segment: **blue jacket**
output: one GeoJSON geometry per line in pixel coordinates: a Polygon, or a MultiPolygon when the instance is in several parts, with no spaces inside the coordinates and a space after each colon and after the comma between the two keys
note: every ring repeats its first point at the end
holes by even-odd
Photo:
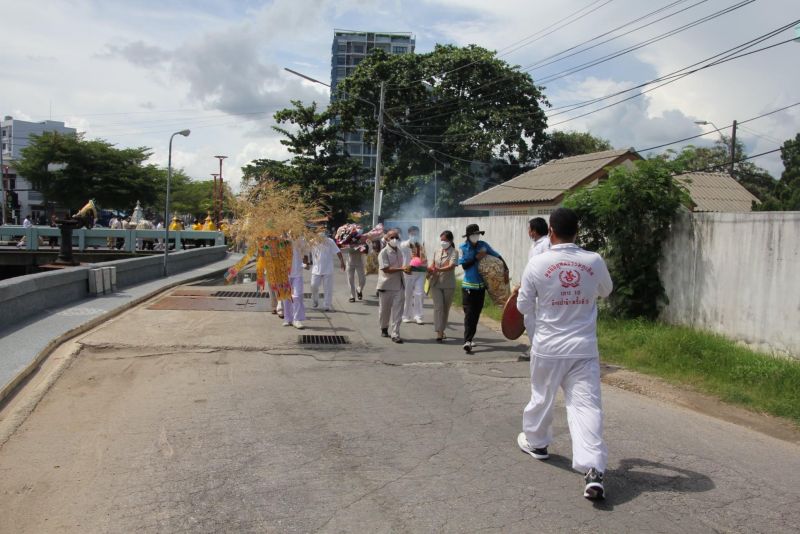
{"type": "Polygon", "coordinates": [[[480,240],[474,245],[466,241],[459,246],[460,255],[459,260],[459,264],[464,268],[464,275],[462,285],[463,289],[480,289],[485,287],[484,282],[478,270],[478,263],[475,258],[476,254],[483,248],[489,255],[503,259],[487,242],[480,240]]]}

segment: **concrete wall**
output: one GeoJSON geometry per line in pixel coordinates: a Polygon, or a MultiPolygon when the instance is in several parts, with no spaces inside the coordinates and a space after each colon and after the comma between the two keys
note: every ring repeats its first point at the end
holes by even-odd
{"type": "MultiPolygon", "coordinates": [[[[22,276],[0,281],[0,328],[4,328],[41,313],[45,313],[49,309],[85,298],[89,296],[88,277],[91,267],[116,267],[118,288],[133,285],[158,278],[162,276],[163,256],[149,256],[140,258],[118,260],[91,265],[66,268],[62,270],[22,276]]],[[[174,274],[224,259],[227,253],[225,245],[174,252],[169,255],[168,274],[174,274]]]]}
{"type": "Polygon", "coordinates": [[[800,212],[766,212],[762,213],[687,213],[680,216],[671,238],[666,244],[661,274],[670,302],[661,315],[669,322],[713,331],[742,341],[760,350],[800,357],[800,212]]]}
{"type": "MultiPolygon", "coordinates": [[[[482,238],[502,255],[509,267],[512,286],[519,282],[527,261],[527,257],[531,242],[528,233],[528,221],[534,216],[526,215],[517,215],[513,216],[467,217],[453,218],[423,219],[421,227],[422,238],[429,255],[439,246],[439,234],[446,229],[452,231],[457,246],[465,241],[463,237],[467,224],[478,224],[482,230],[487,233],[482,238]]],[[[458,277],[463,274],[461,269],[456,269],[458,277]]],[[[546,220],[550,218],[546,215],[541,216],[546,220]]]]}

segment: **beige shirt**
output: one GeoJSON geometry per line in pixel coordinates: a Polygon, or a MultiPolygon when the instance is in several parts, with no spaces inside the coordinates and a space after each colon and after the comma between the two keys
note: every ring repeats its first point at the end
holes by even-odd
{"type": "Polygon", "coordinates": [[[404,260],[402,252],[399,248],[393,249],[387,244],[380,252],[378,256],[378,267],[379,265],[377,288],[379,290],[399,290],[403,289],[403,280],[401,271],[390,273],[385,273],[383,269],[389,267],[396,268],[400,268],[404,266],[404,260]]]}
{"type": "MultiPolygon", "coordinates": [[[[430,265],[434,266],[438,269],[445,267],[449,264],[457,265],[459,253],[455,246],[451,246],[447,250],[440,248],[435,251],[430,265]]],[[[430,287],[436,287],[440,289],[454,289],[456,286],[455,269],[444,272],[438,272],[431,275],[430,287]]]]}

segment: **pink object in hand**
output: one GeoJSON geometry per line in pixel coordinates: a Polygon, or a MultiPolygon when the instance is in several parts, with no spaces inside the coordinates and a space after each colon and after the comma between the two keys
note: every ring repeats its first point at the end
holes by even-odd
{"type": "Polygon", "coordinates": [[[410,264],[411,267],[420,267],[425,265],[423,261],[420,257],[415,257],[411,259],[410,264]]]}

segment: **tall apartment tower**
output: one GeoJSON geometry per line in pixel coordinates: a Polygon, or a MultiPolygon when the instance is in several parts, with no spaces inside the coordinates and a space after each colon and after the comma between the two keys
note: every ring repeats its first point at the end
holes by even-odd
{"type": "MultiPolygon", "coordinates": [[[[334,30],[334,35],[332,47],[331,74],[331,97],[335,98],[337,83],[351,74],[360,61],[376,48],[384,51],[388,54],[401,54],[414,53],[415,47],[415,37],[410,33],[372,32],[340,30],[334,30]]],[[[375,148],[372,144],[363,142],[363,132],[358,131],[347,134],[344,142],[345,148],[352,157],[360,160],[365,167],[375,169],[375,148]]]]}

